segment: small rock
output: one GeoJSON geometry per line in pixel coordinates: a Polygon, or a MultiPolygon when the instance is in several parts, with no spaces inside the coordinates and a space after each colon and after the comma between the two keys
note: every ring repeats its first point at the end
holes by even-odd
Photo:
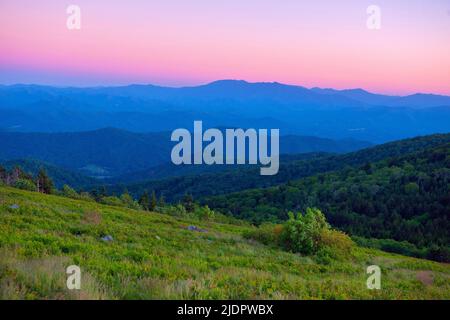
{"type": "Polygon", "coordinates": [[[207,232],[207,230],[199,228],[196,226],[191,225],[187,227],[187,230],[201,232],[207,232]]]}
{"type": "Polygon", "coordinates": [[[108,242],[113,241],[113,237],[111,235],[107,235],[103,237],[100,239],[106,242],[108,242]]]}
{"type": "Polygon", "coordinates": [[[157,240],[161,240],[161,238],[157,235],[155,236],[157,240]]]}
{"type": "Polygon", "coordinates": [[[12,209],[19,209],[20,208],[19,205],[15,204],[14,204],[9,207],[12,209]]]}

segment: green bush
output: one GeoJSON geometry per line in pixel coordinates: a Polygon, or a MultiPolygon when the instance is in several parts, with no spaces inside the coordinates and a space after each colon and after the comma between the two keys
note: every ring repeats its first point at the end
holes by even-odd
{"type": "Polygon", "coordinates": [[[214,217],[214,211],[212,210],[207,206],[202,206],[204,207],[196,207],[194,210],[194,214],[198,219],[203,220],[212,220],[214,217]]]}
{"type": "Polygon", "coordinates": [[[99,200],[100,203],[113,206],[125,207],[137,210],[141,210],[142,208],[137,201],[136,201],[127,193],[123,193],[125,194],[122,194],[120,198],[119,198],[115,196],[111,196],[101,197],[99,200]]]}
{"type": "Polygon", "coordinates": [[[344,233],[336,230],[332,230],[327,222],[325,217],[320,210],[308,208],[305,215],[300,213],[296,214],[289,212],[290,219],[282,225],[277,225],[269,223],[263,224],[257,228],[246,232],[242,235],[248,239],[252,239],[267,245],[274,245],[279,246],[288,251],[309,255],[317,254],[319,258],[324,261],[328,261],[332,259],[350,258],[354,245],[353,241],[344,233]]]}
{"type": "Polygon", "coordinates": [[[100,199],[100,203],[108,205],[115,206],[123,207],[124,205],[122,201],[117,197],[113,196],[109,196],[107,197],[103,197],[100,199]]]}
{"type": "Polygon", "coordinates": [[[308,208],[305,215],[300,213],[296,214],[289,212],[289,220],[284,225],[280,237],[282,247],[289,251],[301,253],[307,255],[313,254],[317,252],[319,248],[321,235],[324,229],[329,229],[329,226],[323,214],[320,210],[313,208],[308,208]]]}
{"type": "Polygon", "coordinates": [[[350,258],[352,255],[352,250],[355,244],[350,237],[346,234],[340,231],[331,229],[323,229],[319,237],[319,248],[317,254],[318,262],[324,263],[328,263],[332,260],[344,260],[350,258]]]}
{"type": "Polygon", "coordinates": [[[30,180],[26,179],[18,179],[14,185],[14,187],[20,189],[30,191],[37,191],[37,188],[34,182],[30,180]]]}
{"type": "Polygon", "coordinates": [[[125,192],[125,193],[121,195],[120,199],[122,202],[123,206],[133,209],[139,210],[142,209],[142,208],[137,201],[134,200],[128,192],[125,192]]]}
{"type": "Polygon", "coordinates": [[[62,195],[66,197],[76,199],[80,199],[80,195],[73,189],[69,186],[68,185],[64,185],[61,192],[62,192],[62,195]]]}
{"type": "Polygon", "coordinates": [[[376,239],[372,238],[368,239],[360,237],[355,236],[352,237],[357,244],[364,247],[373,248],[388,252],[390,252],[414,257],[423,258],[426,256],[426,250],[421,249],[410,243],[406,241],[398,241],[391,239],[376,239]]]}
{"type": "Polygon", "coordinates": [[[155,208],[155,211],[160,213],[165,214],[172,216],[179,217],[186,217],[188,213],[187,213],[186,209],[183,205],[179,204],[178,204],[174,206],[160,206],[155,208]]]}

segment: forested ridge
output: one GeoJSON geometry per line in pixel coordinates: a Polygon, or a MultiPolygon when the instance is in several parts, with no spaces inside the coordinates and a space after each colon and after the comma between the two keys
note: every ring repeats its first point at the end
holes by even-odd
{"type": "Polygon", "coordinates": [[[189,210],[194,202],[210,206],[204,212],[209,212],[210,208],[227,216],[246,220],[258,225],[269,222],[279,223],[288,219],[290,212],[304,212],[309,208],[318,208],[324,213],[331,225],[351,235],[359,244],[395,252],[442,261],[450,261],[449,239],[450,191],[450,134],[438,134],[389,143],[343,155],[333,155],[321,153],[283,156],[279,175],[267,177],[258,175],[259,168],[247,166],[234,166],[222,172],[188,175],[164,180],[132,185],[117,185],[109,188],[98,186],[87,191],[73,189],[69,186],[73,180],[77,185],[81,177],[68,175],[64,170],[55,170],[60,180],[68,181],[64,186],[50,184],[46,189],[42,188],[47,180],[46,169],[55,174],[53,167],[45,166],[40,162],[26,161],[22,163],[25,171],[10,162],[6,169],[0,168],[0,183],[28,190],[60,194],[77,199],[88,199],[102,203],[137,208],[152,209],[167,202],[176,208],[189,210]]]}
{"type": "MultiPolygon", "coordinates": [[[[409,242],[420,248],[443,247],[447,249],[449,244],[450,192],[450,142],[439,146],[424,147],[419,151],[400,156],[389,157],[377,162],[368,162],[363,165],[345,168],[331,172],[319,174],[265,189],[255,189],[232,194],[206,198],[203,202],[218,211],[258,223],[269,221],[276,222],[287,219],[289,211],[294,210],[302,211],[309,207],[317,207],[323,211],[332,225],[352,235],[368,238],[389,239],[409,242]]],[[[425,145],[426,139],[422,139],[425,145]]]]}
{"type": "Polygon", "coordinates": [[[249,189],[269,187],[321,173],[338,170],[347,167],[359,166],[372,162],[376,162],[391,157],[396,157],[446,143],[450,142],[450,134],[434,134],[436,135],[425,136],[387,143],[347,154],[337,155],[322,153],[313,153],[295,156],[291,155],[282,155],[280,159],[280,169],[278,174],[273,176],[260,176],[259,171],[259,166],[232,166],[232,169],[224,172],[217,172],[189,174],[189,169],[185,175],[171,178],[128,184],[117,184],[110,187],[110,192],[119,193],[126,189],[135,196],[139,196],[145,190],[153,190],[158,194],[164,195],[167,201],[175,202],[181,200],[186,193],[190,194],[196,199],[205,197],[225,194],[249,189]]]}

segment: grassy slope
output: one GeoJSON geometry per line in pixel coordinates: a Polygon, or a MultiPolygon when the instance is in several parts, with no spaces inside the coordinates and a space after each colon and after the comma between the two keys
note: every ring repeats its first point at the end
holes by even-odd
{"type": "Polygon", "coordinates": [[[0,187],[0,298],[72,299],[77,298],[150,299],[154,298],[219,299],[271,298],[276,299],[314,299],[379,298],[450,299],[450,266],[433,262],[400,256],[367,249],[354,248],[353,258],[324,265],[316,263],[314,258],[288,253],[243,239],[240,234],[249,226],[236,226],[209,222],[189,221],[155,213],[150,213],[22,191],[15,189],[0,187]],[[82,270],[82,290],[77,292],[65,290],[65,267],[71,264],[78,264],[82,270]],[[371,291],[366,288],[365,268],[373,263],[382,268],[382,290],[371,291]],[[207,229],[206,233],[190,231],[183,228],[192,224],[207,229]],[[106,243],[100,240],[101,235],[113,235],[114,241],[106,243]],[[9,208],[13,204],[19,204],[19,209],[9,208]]]}

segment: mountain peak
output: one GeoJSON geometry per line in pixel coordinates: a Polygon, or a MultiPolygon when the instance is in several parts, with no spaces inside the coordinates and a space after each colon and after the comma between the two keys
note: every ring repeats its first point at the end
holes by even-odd
{"type": "Polygon", "coordinates": [[[225,79],[221,80],[217,80],[209,83],[203,86],[210,87],[216,87],[220,86],[221,87],[231,87],[241,85],[239,86],[251,84],[250,83],[244,80],[225,79]]]}
{"type": "Polygon", "coordinates": [[[363,94],[372,94],[372,93],[365,90],[361,88],[355,88],[351,89],[346,89],[341,91],[344,92],[349,92],[363,94]]]}

